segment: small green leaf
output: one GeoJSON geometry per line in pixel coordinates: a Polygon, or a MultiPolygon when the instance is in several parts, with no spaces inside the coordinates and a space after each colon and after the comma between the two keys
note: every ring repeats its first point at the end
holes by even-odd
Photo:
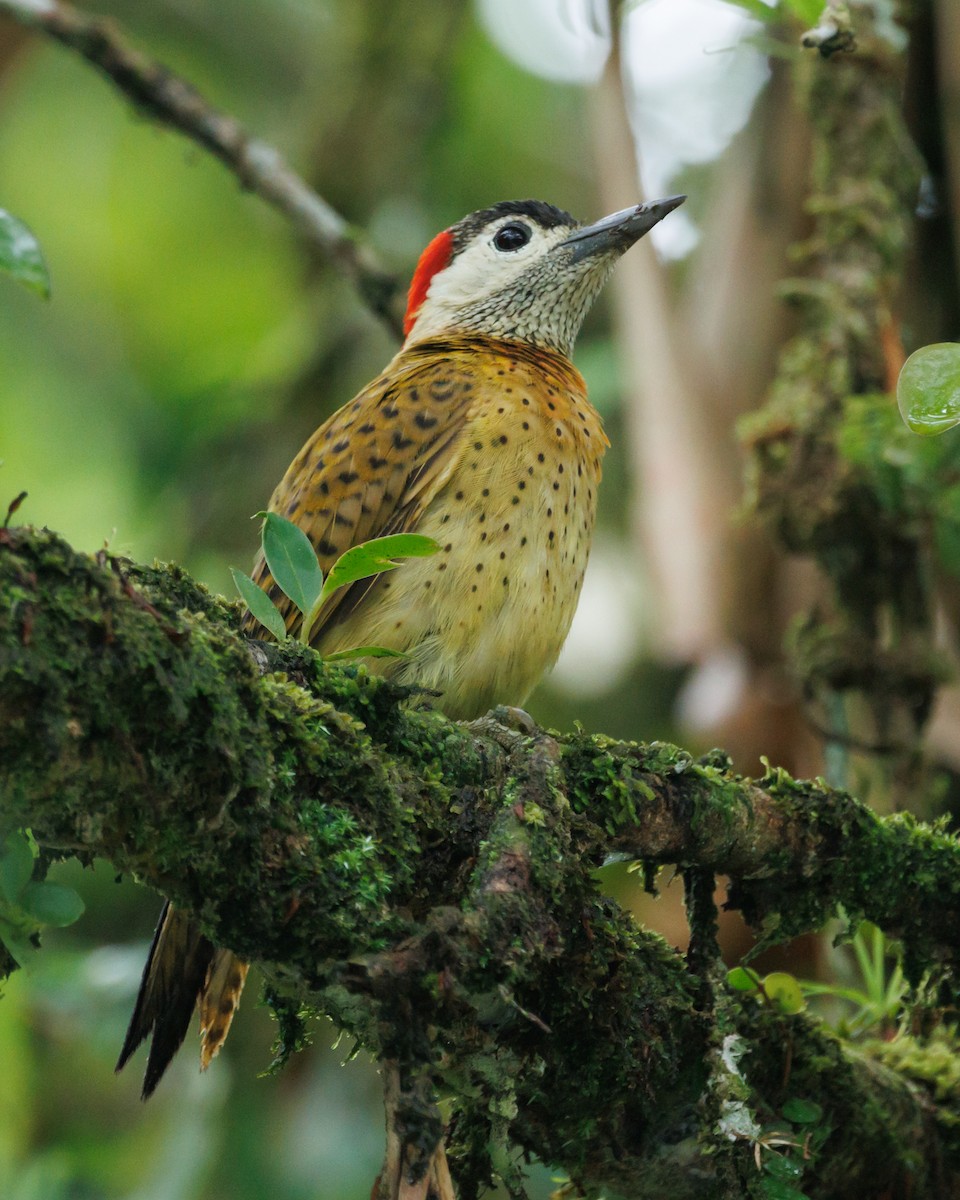
{"type": "Polygon", "coordinates": [[[796,1124],[815,1124],[819,1122],[824,1114],[821,1106],[815,1102],[800,1098],[791,1098],[785,1102],[781,1111],[784,1118],[796,1124]]]}
{"type": "Polygon", "coordinates": [[[807,25],[813,25],[817,23],[824,8],[824,0],[787,0],[786,7],[807,25]]]}
{"type": "Polygon", "coordinates": [[[397,534],[374,539],[357,545],[346,551],[333,565],[314,604],[306,613],[300,635],[302,641],[309,642],[309,638],[322,608],[334,591],[353,582],[395,569],[400,565],[397,559],[432,556],[440,549],[439,544],[431,538],[414,534],[397,534]]]}
{"type": "Polygon", "coordinates": [[[20,905],[26,913],[41,924],[62,927],[73,923],[83,914],[85,906],[80,896],[74,889],[58,884],[44,881],[29,883],[22,893],[20,905]]]}
{"type": "Polygon", "coordinates": [[[775,9],[772,8],[761,0],[730,0],[731,3],[744,10],[759,20],[768,22],[778,15],[775,9]]]}
{"type": "Polygon", "coordinates": [[[29,839],[22,831],[13,831],[7,836],[0,853],[0,892],[9,904],[15,904],[32,876],[34,861],[34,854],[29,839]]]}
{"type": "Polygon", "coordinates": [[[727,984],[737,991],[748,992],[759,990],[760,978],[758,973],[750,968],[736,967],[727,972],[727,984]]]}
{"type": "Polygon", "coordinates": [[[407,658],[407,654],[381,646],[362,646],[335,652],[324,656],[324,661],[330,662],[351,660],[368,657],[373,658],[407,658]]]}
{"type": "Polygon", "coordinates": [[[37,948],[24,933],[24,931],[8,921],[0,918],[0,939],[20,966],[26,965],[32,955],[36,953],[37,948]]]}
{"type": "Polygon", "coordinates": [[[275,582],[302,613],[307,614],[318,600],[323,584],[323,576],[314,547],[304,532],[296,525],[275,513],[266,512],[256,514],[264,518],[262,537],[264,557],[275,582]]]}
{"type": "Polygon", "coordinates": [[[5,210],[0,209],[0,270],[9,274],[15,279],[44,298],[48,298],[50,294],[50,282],[48,270],[37,238],[24,223],[5,210]]]}
{"type": "Polygon", "coordinates": [[[780,1012],[790,1015],[801,1012],[806,1007],[802,991],[799,983],[794,976],[785,972],[774,972],[767,975],[763,980],[763,989],[767,998],[780,1012]]]}
{"type": "Polygon", "coordinates": [[[787,1181],[772,1177],[765,1180],[761,1186],[761,1193],[765,1200],[809,1200],[807,1194],[795,1188],[787,1181]]]}
{"type": "Polygon", "coordinates": [[[240,596],[255,619],[262,625],[279,641],[286,637],[286,630],[283,616],[263,590],[247,575],[231,567],[231,573],[240,596]]]}
{"type": "Polygon", "coordinates": [[[939,343],[921,347],[908,358],[901,369],[897,384],[897,401],[903,419],[913,432],[925,436],[936,436],[960,423],[960,343],[939,343]]]}
{"type": "Polygon", "coordinates": [[[401,564],[395,560],[407,558],[431,556],[439,551],[440,546],[434,539],[418,534],[397,534],[373,539],[353,547],[344,553],[332,567],[324,584],[319,601],[321,605],[332,592],[352,582],[394,569],[401,564]]]}
{"type": "Polygon", "coordinates": [[[801,1179],[804,1171],[803,1164],[787,1154],[773,1153],[764,1158],[763,1167],[765,1173],[777,1180],[791,1183],[796,1180],[801,1179]]]}

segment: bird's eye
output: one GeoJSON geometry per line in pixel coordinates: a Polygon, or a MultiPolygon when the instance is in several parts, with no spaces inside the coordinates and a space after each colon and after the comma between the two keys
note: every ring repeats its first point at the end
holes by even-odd
{"type": "Polygon", "coordinates": [[[497,232],[493,239],[494,246],[501,251],[516,251],[528,243],[531,237],[531,229],[525,224],[518,222],[505,225],[497,232]]]}

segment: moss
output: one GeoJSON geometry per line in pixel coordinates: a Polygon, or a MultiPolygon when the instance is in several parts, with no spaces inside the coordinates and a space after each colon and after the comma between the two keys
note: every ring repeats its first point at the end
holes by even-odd
{"type": "MultiPolygon", "coordinates": [[[[956,1147],[944,1154],[930,1149],[927,1117],[904,1076],[887,1069],[876,1054],[861,1054],[803,1013],[787,1019],[755,1006],[744,1009],[741,1027],[752,1048],[743,1063],[758,1115],[768,1129],[779,1129],[806,1153],[791,1152],[803,1168],[801,1187],[804,1193],[828,1200],[873,1200],[879,1194],[898,1200],[921,1196],[955,1196],[956,1147]],[[789,1120],[790,1101],[816,1099],[816,1117],[798,1126],[789,1120]]],[[[765,1153],[786,1152],[771,1145],[765,1153]]]]}
{"type": "Polygon", "coordinates": [[[925,1090],[933,1102],[933,1112],[949,1154],[955,1158],[960,1156],[960,1048],[955,1027],[940,1026],[929,1038],[919,1038],[904,1033],[891,1041],[869,1041],[861,1047],[863,1054],[895,1072],[897,1076],[913,1081],[925,1090]]]}
{"type": "Polygon", "coordinates": [[[895,795],[884,797],[888,807],[915,807],[927,786],[918,759],[919,739],[944,671],[934,632],[931,562],[936,554],[952,570],[958,546],[958,500],[949,493],[957,458],[924,481],[917,463],[942,457],[945,451],[924,449],[900,422],[889,376],[901,351],[894,307],[911,237],[920,162],[904,124],[901,106],[906,55],[893,55],[873,27],[879,18],[864,11],[856,14],[858,53],[825,64],[809,62],[799,71],[800,97],[811,125],[810,236],[792,249],[795,273],[780,290],[798,312],[797,335],[781,350],[776,380],[764,409],[744,420],[740,433],[749,450],[748,506],[788,552],[812,556],[830,584],[830,600],[797,624],[791,639],[791,655],[814,721],[849,752],[860,748],[879,760],[879,773],[895,795]]]}
{"type": "MultiPolygon", "coordinates": [[[[917,963],[954,963],[960,853],[948,835],[899,818],[882,821],[845,794],[772,770],[758,785],[735,774],[720,751],[699,761],[675,746],[618,744],[602,737],[519,735],[492,724],[458,727],[419,704],[418,696],[353,667],[333,667],[295,645],[249,647],[237,634],[237,612],[193,588],[180,571],[138,570],[76,555],[51,535],[17,530],[0,541],[0,778],[7,823],[30,823],[45,844],[73,854],[105,853],[119,869],[134,870],[190,910],[215,940],[264,963],[281,1026],[280,1055],[296,1044],[305,1007],[327,1012],[362,1044],[403,1064],[397,1112],[412,1145],[426,1146],[438,1127],[437,1096],[448,1090],[459,1098],[453,1141],[462,1195],[469,1200],[495,1175],[519,1187],[519,1158],[528,1153],[563,1165],[584,1194],[728,1198],[735,1183],[752,1189],[753,1145],[717,1134],[726,1101],[763,1120],[781,1105],[783,1030],[729,1005],[713,979],[712,914],[705,902],[693,914],[698,950],[689,962],[595,891],[594,868],[609,853],[635,853],[649,862],[681,862],[704,902],[713,869],[730,870],[747,913],[784,931],[820,919],[837,901],[910,934],[917,963]],[[746,1084],[733,1089],[720,1056],[729,1035],[751,1046],[746,1084]],[[886,875],[910,871],[917,886],[908,891],[880,886],[886,875]]],[[[899,1115],[900,1086],[795,1024],[793,1069],[812,1090],[817,1070],[848,1071],[878,1131],[889,1091],[899,1115]]],[[[829,1138],[821,1156],[837,1180],[854,1169],[844,1140],[834,1162],[829,1138]]],[[[840,1112],[857,1139],[852,1099],[840,1112]]]]}

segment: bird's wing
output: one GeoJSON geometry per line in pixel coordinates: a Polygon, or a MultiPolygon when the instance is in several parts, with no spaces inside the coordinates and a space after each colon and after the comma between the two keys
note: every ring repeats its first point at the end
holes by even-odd
{"type": "MultiPolygon", "coordinates": [[[[465,429],[482,390],[474,355],[422,344],[400,354],[385,372],[312,434],[270,499],[270,509],[301,527],[315,547],[324,575],[345,551],[362,542],[388,534],[415,531],[423,511],[452,474],[464,449],[465,429]]],[[[324,608],[313,632],[313,640],[356,607],[374,581],[365,579],[334,594],[324,608]]],[[[261,554],[254,567],[254,578],[281,609],[289,632],[295,632],[301,616],[273,581],[261,554]]]]}

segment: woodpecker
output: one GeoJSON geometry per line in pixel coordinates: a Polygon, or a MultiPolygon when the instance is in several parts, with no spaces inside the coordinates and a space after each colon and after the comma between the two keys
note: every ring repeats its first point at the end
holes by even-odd
{"type": "MultiPolygon", "coordinates": [[[[413,531],[436,539],[440,552],[343,589],[323,611],[311,643],[322,654],[359,645],[382,645],[402,652],[405,657],[372,659],[370,669],[438,692],[438,704],[451,719],[473,719],[497,703],[521,704],[559,655],[577,605],[590,545],[607,436],[570,356],[581,323],[619,257],[684,199],[676,196],[623,210],[585,227],[562,210],[537,200],[509,201],[472,213],[434,238],[422,253],[410,285],[403,346],[382,373],[311,435],[274,492],[269,508],[299,525],[311,539],[324,572],[351,546],[381,535],[413,531]]],[[[227,1035],[248,967],[228,951],[216,949],[186,916],[167,904],[161,914],[117,1070],[149,1034],[153,1034],[142,1093],[149,1097],[185,1036],[195,1004],[200,1010],[202,1068],[207,1066],[227,1035]]],[[[288,631],[296,634],[300,614],[274,584],[261,554],[253,575],[284,612],[288,631]]]]}

